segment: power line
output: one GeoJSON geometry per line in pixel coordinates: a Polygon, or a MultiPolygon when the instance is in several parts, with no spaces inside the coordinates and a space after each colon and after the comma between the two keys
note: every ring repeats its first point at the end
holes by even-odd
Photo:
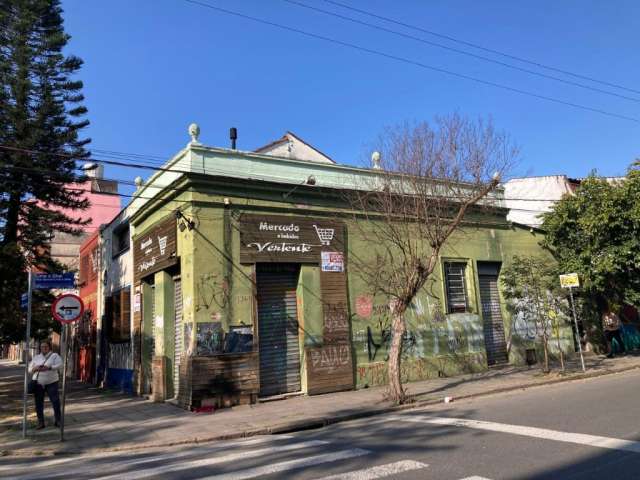
{"type": "MultiPolygon", "coordinates": [[[[138,168],[143,167],[150,170],[186,174],[201,174],[212,175],[229,176],[224,170],[205,168],[202,172],[160,167],[153,167],[145,165],[131,164],[124,164],[120,162],[116,164],[129,168],[138,168]]],[[[35,171],[53,175],[59,175],[58,171],[38,168],[32,168],[9,165],[0,165],[0,169],[11,169],[29,172],[35,171]]],[[[544,198],[540,199],[509,197],[502,196],[499,200],[512,201],[547,202],[556,202],[561,199],[556,198],[544,198]]],[[[40,150],[24,149],[12,146],[0,145],[0,149],[5,149],[24,153],[37,154],[48,154],[49,152],[40,150]]],[[[102,192],[91,192],[106,195],[117,195],[131,198],[152,199],[156,197],[146,197],[116,193],[102,192]]],[[[126,185],[137,186],[134,181],[118,179],[108,179],[106,178],[101,180],[117,182],[126,185]]],[[[168,186],[150,186],[154,188],[172,191],[184,191],[181,189],[168,186]]],[[[114,163],[106,160],[95,159],[89,156],[88,160],[91,161],[107,163],[114,163]]],[[[71,155],[59,153],[52,154],[69,158],[77,158],[71,155]]],[[[270,176],[272,181],[285,180],[282,177],[270,176]]],[[[441,198],[453,199],[457,199],[462,197],[449,196],[445,196],[441,198]]],[[[89,191],[85,189],[70,189],[87,192],[89,191]]],[[[6,182],[13,182],[7,178],[6,182]]],[[[14,183],[18,181],[13,180],[14,183]]]]}
{"type": "Polygon", "coordinates": [[[595,108],[539,94],[502,84],[482,79],[461,73],[437,67],[403,57],[383,52],[351,43],[277,23],[234,11],[211,5],[207,3],[196,0],[183,0],[186,2],[223,13],[295,33],[374,55],[419,67],[425,69],[434,71],[458,78],[469,80],[481,84],[486,85],[524,95],[575,108],[629,121],[636,123],[640,123],[640,119],[595,108]]]}
{"type": "Polygon", "coordinates": [[[569,80],[564,79],[551,75],[545,74],[480,55],[426,40],[425,39],[380,26],[316,7],[294,0],[281,0],[287,3],[338,18],[374,29],[419,42],[432,46],[502,66],[529,74],[563,83],[569,85],[620,98],[640,103],[640,99],[616,93],[569,80]]]}
{"type": "MultiPolygon", "coordinates": [[[[149,200],[157,199],[157,197],[148,197],[137,195],[126,194],[117,192],[95,192],[84,188],[70,187],[65,187],[67,190],[96,194],[118,196],[126,198],[149,200]]],[[[496,201],[512,201],[535,202],[557,202],[562,198],[549,199],[551,198],[528,198],[504,197],[495,198],[496,201]]],[[[156,188],[166,191],[171,191],[182,192],[184,189],[168,186],[157,186],[156,188]]],[[[0,166],[0,171],[3,169],[18,169],[24,171],[30,171],[35,170],[24,167],[10,166],[0,166]]],[[[455,200],[463,197],[449,195],[442,195],[437,198],[451,199],[455,200]]],[[[104,179],[104,180],[127,184],[132,184],[124,180],[114,179],[104,179]]],[[[23,184],[18,180],[6,179],[5,183],[23,184]]],[[[186,200],[172,199],[171,201],[190,203],[190,200],[186,200]]],[[[100,204],[92,201],[90,205],[112,206],[107,204],[100,204]]],[[[50,172],[55,174],[55,171],[40,169],[35,169],[38,171],[50,172]]],[[[44,185],[48,184],[44,181],[35,181],[34,183],[44,185]]],[[[519,210],[534,211],[539,210],[529,210],[512,207],[505,207],[519,210]]]]}
{"type": "Polygon", "coordinates": [[[327,3],[365,15],[410,29],[448,40],[463,45],[478,49],[483,51],[528,64],[551,71],[553,71],[577,78],[635,93],[640,94],[640,91],[607,81],[601,80],[588,76],[551,66],[535,61],[489,48],[448,35],[429,30],[361,9],[333,0],[323,0],[327,3]]]}

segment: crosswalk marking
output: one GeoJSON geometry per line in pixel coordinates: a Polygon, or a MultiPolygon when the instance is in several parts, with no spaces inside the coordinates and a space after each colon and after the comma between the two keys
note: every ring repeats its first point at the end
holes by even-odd
{"type": "Polygon", "coordinates": [[[324,463],[328,463],[347,459],[365,455],[371,452],[365,450],[356,448],[328,454],[323,454],[295,460],[287,461],[259,467],[246,469],[228,473],[199,478],[199,480],[242,480],[259,477],[291,470],[313,466],[324,463]]]}
{"type": "MultiPolygon", "coordinates": [[[[50,475],[50,468],[56,466],[71,462],[79,462],[87,460],[97,460],[108,459],[114,457],[123,457],[122,460],[116,460],[108,465],[100,465],[99,468],[104,472],[104,468],[111,470],[116,467],[128,466],[142,464],[160,460],[169,461],[187,456],[196,454],[202,448],[199,444],[196,448],[192,447],[186,450],[179,452],[159,452],[156,450],[143,450],[126,452],[122,451],[91,455],[73,456],[60,459],[36,461],[38,463],[20,464],[12,464],[0,466],[0,474],[11,471],[15,475],[20,471],[25,470],[29,471],[28,478],[34,478],[34,470],[48,468],[47,475],[50,475]],[[125,455],[145,454],[145,453],[153,455],[129,460],[125,455]]],[[[288,439],[293,438],[288,435],[276,436],[278,437],[270,436],[256,437],[251,439],[224,443],[206,449],[207,455],[220,451],[235,448],[239,448],[273,442],[280,439],[288,439]]],[[[12,477],[17,479],[25,477],[24,473],[22,476],[12,477]]]]}
{"type": "Polygon", "coordinates": [[[190,469],[255,457],[264,456],[275,453],[297,450],[312,447],[325,445],[330,442],[317,440],[312,440],[293,444],[273,446],[261,449],[240,452],[198,460],[183,462],[172,465],[165,465],[146,469],[127,474],[125,472],[102,477],[98,477],[94,480],[135,480],[165,473],[190,469]]]}
{"type": "Polygon", "coordinates": [[[389,420],[432,424],[461,427],[519,435],[567,443],[571,443],[599,448],[626,451],[640,453],[640,442],[609,437],[559,431],[541,428],[507,424],[476,420],[444,417],[396,415],[389,418],[389,420]]]}
{"type": "Polygon", "coordinates": [[[384,465],[381,465],[366,469],[359,470],[323,477],[317,480],[373,480],[409,471],[427,468],[429,464],[408,460],[404,460],[384,465]]]}

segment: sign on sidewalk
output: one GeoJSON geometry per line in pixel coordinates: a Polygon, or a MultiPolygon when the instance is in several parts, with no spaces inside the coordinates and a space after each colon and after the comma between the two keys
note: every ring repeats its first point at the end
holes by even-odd
{"type": "Polygon", "coordinates": [[[577,273],[573,273],[569,274],[559,275],[561,287],[564,288],[570,288],[579,287],[579,278],[577,273]]]}
{"type": "Polygon", "coordinates": [[[82,299],[78,296],[74,294],[64,294],[56,297],[52,305],[52,313],[54,318],[61,323],[65,324],[74,322],[80,319],[84,311],[84,305],[82,299]]]}
{"type": "Polygon", "coordinates": [[[55,289],[74,288],[75,284],[75,273],[64,273],[62,274],[38,274],[34,275],[34,289],[55,289]]]}

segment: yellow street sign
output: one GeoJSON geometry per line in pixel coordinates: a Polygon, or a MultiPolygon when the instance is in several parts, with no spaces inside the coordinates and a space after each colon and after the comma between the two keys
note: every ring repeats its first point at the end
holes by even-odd
{"type": "Polygon", "coordinates": [[[566,288],[579,287],[579,281],[578,274],[576,273],[573,273],[569,274],[559,275],[561,287],[566,288]]]}

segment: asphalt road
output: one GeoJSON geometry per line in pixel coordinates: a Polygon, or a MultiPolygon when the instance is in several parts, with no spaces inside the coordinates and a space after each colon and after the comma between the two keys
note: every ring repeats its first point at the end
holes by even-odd
{"type": "Polygon", "coordinates": [[[588,479],[609,480],[640,479],[640,371],[574,382],[468,401],[455,402],[426,410],[422,409],[339,424],[327,428],[276,436],[256,437],[245,440],[98,455],[39,459],[29,458],[0,458],[0,478],[23,479],[105,479],[122,480],[146,478],[159,479],[212,479],[221,480],[257,478],[282,479],[363,480],[380,478],[395,479],[490,480],[507,479],[588,479]]]}

